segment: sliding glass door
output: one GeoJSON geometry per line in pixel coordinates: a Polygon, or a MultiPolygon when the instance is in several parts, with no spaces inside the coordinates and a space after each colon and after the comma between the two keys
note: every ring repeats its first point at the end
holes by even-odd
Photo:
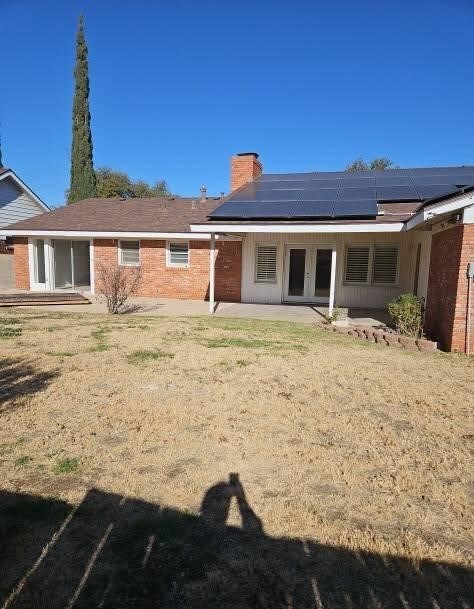
{"type": "Polygon", "coordinates": [[[54,287],[57,289],[63,289],[90,288],[90,256],[89,241],[53,240],[54,256],[54,287]]]}

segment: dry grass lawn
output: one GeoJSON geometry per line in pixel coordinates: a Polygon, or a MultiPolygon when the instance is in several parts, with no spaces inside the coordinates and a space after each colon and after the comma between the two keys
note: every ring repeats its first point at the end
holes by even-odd
{"type": "Polygon", "coordinates": [[[474,362],[462,356],[406,352],[357,341],[302,324],[216,318],[115,317],[8,310],[0,318],[0,607],[56,608],[62,607],[154,607],[245,608],[413,608],[474,607],[474,417],[474,362]]]}

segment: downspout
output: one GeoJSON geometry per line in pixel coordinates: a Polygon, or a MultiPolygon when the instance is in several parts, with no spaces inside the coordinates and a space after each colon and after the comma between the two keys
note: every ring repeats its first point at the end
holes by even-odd
{"type": "Polygon", "coordinates": [[[467,299],[466,322],[466,353],[469,357],[470,353],[470,346],[471,324],[471,299],[472,285],[472,281],[474,274],[474,262],[468,263],[467,276],[468,281],[467,292],[467,299]]]}

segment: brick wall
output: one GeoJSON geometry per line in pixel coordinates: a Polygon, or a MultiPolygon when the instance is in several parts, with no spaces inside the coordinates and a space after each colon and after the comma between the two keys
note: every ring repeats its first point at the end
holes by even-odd
{"type": "MultiPolygon", "coordinates": [[[[189,260],[190,264],[188,268],[174,268],[166,266],[166,241],[142,240],[140,244],[141,274],[141,281],[137,296],[203,300],[208,297],[209,283],[209,241],[190,241],[189,260]]],[[[216,300],[240,301],[241,284],[241,242],[216,242],[217,255],[216,260],[216,300]]],[[[118,262],[118,240],[106,239],[94,239],[94,253],[96,284],[99,285],[100,264],[116,266],[118,262]]]]}
{"type": "Polygon", "coordinates": [[[14,240],[14,264],[15,286],[16,289],[29,289],[30,287],[29,271],[28,248],[28,238],[24,237],[16,237],[14,240]]]}
{"type": "MultiPolygon", "coordinates": [[[[474,260],[474,225],[459,225],[433,235],[432,240],[426,314],[425,319],[425,330],[428,336],[440,342],[442,348],[448,351],[457,351],[464,352],[466,347],[466,332],[467,290],[468,282],[466,273],[468,263],[474,260]]],[[[473,322],[471,330],[471,352],[474,352],[474,303],[471,303],[473,322]]]]}

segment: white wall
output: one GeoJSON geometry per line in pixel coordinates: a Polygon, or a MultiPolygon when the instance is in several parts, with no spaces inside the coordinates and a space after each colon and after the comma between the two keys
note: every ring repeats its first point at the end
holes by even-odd
{"type": "Polygon", "coordinates": [[[397,233],[302,234],[245,234],[243,241],[242,282],[242,302],[280,304],[283,299],[283,272],[285,244],[316,244],[329,247],[334,246],[337,251],[335,302],[336,306],[351,307],[384,308],[388,302],[401,293],[413,291],[415,274],[417,243],[422,242],[422,254],[420,263],[418,295],[426,296],[429,261],[430,239],[429,233],[418,231],[397,233]],[[345,252],[347,244],[373,244],[376,243],[400,243],[399,268],[399,280],[397,286],[354,286],[344,285],[345,252]],[[277,245],[277,284],[254,283],[255,265],[255,246],[261,243],[277,245]]]}
{"type": "Polygon", "coordinates": [[[0,233],[1,228],[44,212],[44,209],[26,193],[21,190],[14,181],[9,178],[0,179],[0,233]]]}

